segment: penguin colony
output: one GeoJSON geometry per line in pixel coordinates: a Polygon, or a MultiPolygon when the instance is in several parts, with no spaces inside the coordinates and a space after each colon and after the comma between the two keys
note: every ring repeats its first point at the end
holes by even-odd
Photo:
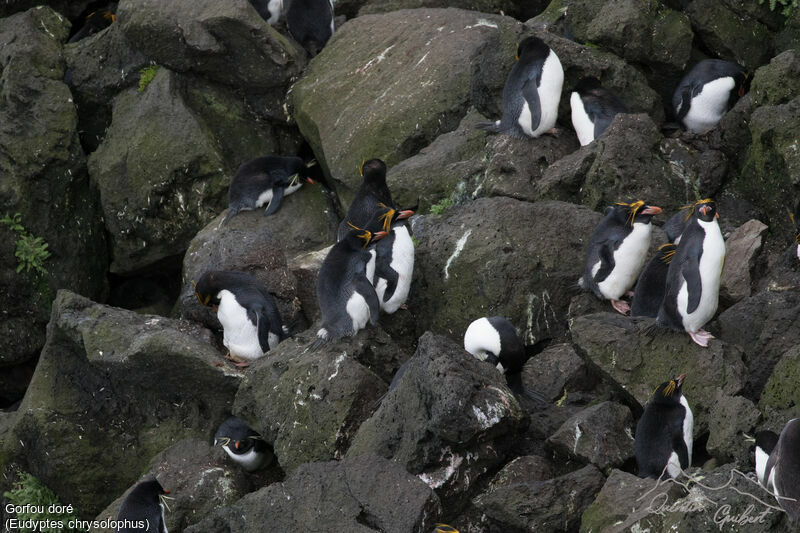
{"type": "MultiPolygon", "coordinates": [[[[702,328],[716,314],[725,247],[714,200],[702,199],[673,214],[663,226],[668,240],[648,262],[654,216],[662,215],[662,209],[641,199],[623,199],[607,209],[604,217],[588,238],[584,272],[577,285],[609,302],[618,313],[655,319],[654,327],[685,331],[698,345],[706,347],[713,336],[702,328]]],[[[381,159],[370,159],[359,170],[363,180],[339,226],[337,238],[320,267],[315,289],[322,319],[314,348],[339,338],[355,335],[369,324],[376,325],[381,311],[391,315],[404,307],[409,295],[414,265],[414,244],[407,220],[415,211],[394,204],[386,179],[387,167],[381,159]]],[[[195,282],[195,294],[200,304],[213,308],[223,329],[223,343],[230,359],[243,368],[264,355],[290,336],[274,299],[256,277],[246,272],[208,271],[195,282]]],[[[565,73],[557,54],[538,37],[526,37],[517,46],[517,57],[504,86],[502,118],[475,126],[479,129],[525,139],[554,133],[565,73]]],[[[673,478],[692,466],[693,414],[683,391],[685,373],[657,385],[635,429],[635,455],[640,477],[673,478]]],[[[743,66],[711,58],[692,67],[676,87],[672,101],[674,117],[682,128],[699,135],[712,130],[745,89],[746,75],[743,66]]],[[[291,156],[268,155],[244,162],[230,182],[228,211],[223,226],[240,212],[266,206],[264,216],[275,215],[284,199],[306,183],[315,184],[310,174],[315,162],[291,156]]],[[[800,509],[800,419],[792,419],[779,434],[761,431],[755,437],[755,469],[759,483],[771,492],[792,520],[798,521],[800,509]]],[[[536,350],[522,342],[513,324],[502,315],[474,319],[464,330],[464,350],[508,377],[518,375],[536,350]]],[[[332,0],[250,0],[261,16],[273,26],[284,18],[289,34],[313,56],[317,55],[334,32],[332,0]]],[[[627,106],[595,77],[581,78],[570,94],[571,121],[581,146],[589,145],[606,131],[617,114],[630,112],[627,106]]],[[[223,421],[213,439],[233,461],[249,473],[265,467],[274,458],[270,447],[259,434],[236,416],[223,421]]],[[[166,533],[164,490],[156,479],[137,483],[121,505],[118,520],[147,520],[151,532],[166,533]]],[[[115,22],[115,14],[105,10],[91,13],[69,42],[75,42],[115,22]]],[[[800,203],[790,215],[796,228],[797,256],[800,260],[800,203]]],[[[406,371],[406,363],[397,372],[388,390],[393,390],[406,371]]],[[[435,531],[457,531],[443,523],[435,531]]],[[[533,393],[512,386],[515,393],[533,393]]]]}

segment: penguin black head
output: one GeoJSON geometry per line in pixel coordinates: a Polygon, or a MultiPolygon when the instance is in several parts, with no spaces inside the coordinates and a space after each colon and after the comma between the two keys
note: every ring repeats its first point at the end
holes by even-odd
{"type": "Polygon", "coordinates": [[[682,393],[682,384],[687,374],[681,374],[681,375],[659,385],[654,392],[652,397],[652,401],[658,404],[667,404],[665,405],[679,404],[682,393]]]}
{"type": "Polygon", "coordinates": [[[538,59],[543,60],[547,58],[550,52],[549,46],[543,41],[537,37],[533,36],[523,39],[518,45],[516,55],[516,60],[536,60],[538,59]]]}
{"type": "Polygon", "coordinates": [[[710,222],[719,217],[716,208],[716,203],[713,199],[707,198],[696,202],[691,206],[691,210],[687,210],[686,221],[693,215],[699,220],[706,222],[710,222]]]}
{"type": "Polygon", "coordinates": [[[193,282],[196,296],[199,302],[205,306],[217,306],[221,303],[218,294],[221,289],[218,272],[213,271],[211,272],[207,272],[202,275],[197,283],[193,282]]]}
{"type": "Polygon", "coordinates": [[[373,233],[382,231],[387,233],[391,231],[391,228],[395,223],[408,218],[414,215],[416,207],[411,209],[394,209],[382,203],[379,204],[381,209],[377,211],[365,228],[373,233]]]}
{"type": "Polygon", "coordinates": [[[589,93],[598,89],[602,88],[602,84],[598,77],[591,76],[587,76],[579,79],[579,80],[574,89],[574,91],[582,95],[589,93]]]}
{"type": "Polygon", "coordinates": [[[606,212],[614,214],[612,216],[622,223],[632,226],[635,223],[640,223],[649,224],[653,216],[662,213],[662,209],[656,206],[647,205],[644,201],[640,200],[626,202],[617,202],[611,211],[606,212]]]}
{"type": "Polygon", "coordinates": [[[372,159],[362,163],[362,165],[358,168],[360,173],[363,178],[365,183],[385,184],[387,169],[386,165],[381,159],[372,159]]]}
{"type": "Polygon", "coordinates": [[[170,494],[170,491],[163,488],[156,478],[143,481],[135,486],[129,494],[126,499],[140,503],[158,504],[161,503],[161,496],[168,494],[170,494]]]}
{"type": "Polygon", "coordinates": [[[342,240],[351,249],[356,250],[365,249],[370,244],[387,236],[386,231],[373,232],[358,227],[350,223],[347,224],[351,227],[351,229],[342,240]]]}
{"type": "Polygon", "coordinates": [[[247,453],[256,445],[255,440],[262,440],[261,436],[254,430],[248,426],[240,419],[236,417],[230,417],[221,424],[215,435],[214,442],[214,446],[227,446],[231,452],[238,455],[247,453]]]}

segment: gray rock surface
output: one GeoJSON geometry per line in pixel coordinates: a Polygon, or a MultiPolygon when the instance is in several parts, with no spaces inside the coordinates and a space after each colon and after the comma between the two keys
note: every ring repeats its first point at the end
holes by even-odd
{"type": "Polygon", "coordinates": [[[762,238],[769,227],[757,220],[751,220],[732,232],[726,241],[726,253],[720,286],[720,297],[729,302],[733,303],[751,295],[752,276],[751,272],[762,244],[762,238]]]}

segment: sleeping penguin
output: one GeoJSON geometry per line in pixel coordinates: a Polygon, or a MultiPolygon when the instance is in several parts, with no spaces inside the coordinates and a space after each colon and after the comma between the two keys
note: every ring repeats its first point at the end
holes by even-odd
{"type": "Polygon", "coordinates": [[[570,99],[572,123],[581,146],[585,146],[601,135],[610,125],[616,114],[629,112],[628,107],[611,91],[603,87],[599,79],[594,77],[584,77],[578,82],[571,95],[570,99]]]}
{"type": "Polygon", "coordinates": [[[733,105],[739,97],[744,95],[746,76],[745,68],[733,62],[716,59],[707,59],[698,63],[686,74],[675,89],[672,100],[673,109],[677,120],[687,131],[703,135],[714,128],[724,115],[733,105]]]}
{"type": "Polygon", "coordinates": [[[316,288],[318,302],[322,317],[322,326],[317,333],[318,339],[311,348],[315,349],[330,340],[354,335],[366,326],[367,322],[376,325],[379,313],[380,305],[376,292],[370,281],[374,273],[366,271],[371,255],[366,247],[386,236],[385,232],[374,233],[354,226],[343,239],[334,245],[322,263],[318,276],[316,288]]]}
{"type": "Polygon", "coordinates": [[[288,337],[288,331],[282,324],[280,315],[274,299],[255,277],[248,273],[235,271],[211,271],[203,274],[195,285],[195,294],[201,304],[214,308],[224,331],[223,343],[230,353],[228,357],[242,367],[248,366],[248,362],[259,358],[288,337]]]}
{"type": "Polygon", "coordinates": [[[771,487],[767,484],[770,472],[767,469],[768,460],[778,441],[779,437],[775,432],[766,430],[756,433],[755,438],[755,468],[758,481],[761,485],[771,491],[771,487]]]}
{"type": "Polygon", "coordinates": [[[666,280],[670,262],[677,248],[676,244],[668,243],[659,247],[657,253],[647,264],[637,280],[631,305],[630,315],[657,318],[666,290],[666,280]]]}
{"type": "Polygon", "coordinates": [[[628,203],[620,202],[606,210],[606,214],[590,237],[587,249],[585,272],[578,282],[579,286],[586,290],[592,290],[598,298],[611,300],[612,305],[619,313],[626,314],[630,309],[629,304],[621,299],[634,284],[644,265],[649,247],[652,229],[651,218],[662,211],[660,207],[646,205],[644,201],[639,200],[628,203]]]}
{"type": "Polygon", "coordinates": [[[273,454],[270,448],[260,435],[237,417],[230,417],[221,424],[214,437],[214,445],[222,447],[228,455],[246,471],[253,472],[271,462],[273,454]]]}
{"type": "Polygon", "coordinates": [[[800,418],[794,418],[788,422],[782,431],[774,448],[770,454],[765,470],[767,485],[793,523],[797,523],[800,519],[800,418]]]}
{"type": "Polygon", "coordinates": [[[505,375],[509,386],[515,392],[523,394],[533,399],[544,402],[545,398],[536,392],[523,388],[521,380],[521,373],[526,362],[531,356],[532,346],[529,351],[520,339],[513,325],[506,317],[498,316],[477,318],[468,327],[464,336],[464,346],[465,350],[481,361],[486,361],[496,368],[500,373],[505,375]]]}
{"type": "Polygon", "coordinates": [[[687,213],[688,223],[681,236],[680,242],[669,265],[664,299],[656,321],[657,325],[679,330],[684,329],[698,345],[706,347],[713,335],[701,329],[714,315],[717,309],[720,281],[725,255],[725,243],[717,221],[718,216],[715,202],[709,198],[695,203],[691,211],[687,213]]]}
{"type": "Polygon", "coordinates": [[[296,41],[308,52],[311,57],[315,57],[323,48],[334,32],[334,0],[283,0],[284,14],[288,30],[292,37],[296,41]]]}
{"type": "Polygon", "coordinates": [[[299,189],[303,182],[314,183],[308,171],[317,163],[313,160],[307,164],[299,157],[267,156],[253,159],[241,165],[232,180],[229,189],[229,210],[222,224],[227,224],[229,220],[241,211],[255,209],[269,204],[263,215],[267,216],[277,211],[284,196],[288,196],[299,189]]]}
{"type": "Polygon", "coordinates": [[[121,527],[115,530],[118,533],[169,533],[165,524],[164,511],[166,504],[163,498],[171,492],[164,489],[157,480],[153,478],[139,483],[135,486],[124,500],[117,516],[117,521],[125,522],[132,527],[121,527]],[[133,527],[137,524],[147,524],[143,527],[133,527]]]}
{"type": "Polygon", "coordinates": [[[637,425],[635,433],[635,452],[639,477],[647,477],[659,479],[674,478],[682,471],[691,466],[693,438],[693,414],[682,392],[682,384],[686,376],[682,374],[677,377],[661,384],[656,388],[637,425]]]}
{"type": "Polygon", "coordinates": [[[542,40],[536,37],[527,37],[519,43],[517,50],[517,61],[510,71],[503,90],[503,112],[502,119],[494,122],[484,122],[477,124],[476,128],[491,132],[507,134],[519,138],[535,138],[552,130],[556,122],[564,75],[563,69],[558,57],[542,40]]]}
{"type": "Polygon", "coordinates": [[[373,266],[368,266],[368,271],[373,271],[373,275],[369,279],[375,288],[380,304],[380,309],[390,314],[395,312],[405,304],[410,290],[414,265],[414,244],[409,229],[403,220],[414,214],[412,209],[399,210],[383,207],[372,220],[366,228],[374,233],[386,230],[387,222],[389,227],[387,236],[379,240],[370,252],[373,256],[370,260],[373,266]]]}

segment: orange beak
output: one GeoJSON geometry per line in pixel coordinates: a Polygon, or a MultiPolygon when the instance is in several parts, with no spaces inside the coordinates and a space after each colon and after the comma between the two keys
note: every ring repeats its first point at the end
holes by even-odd
{"type": "Polygon", "coordinates": [[[380,231],[372,234],[372,239],[370,240],[374,241],[379,240],[387,236],[389,234],[388,233],[384,231],[380,231]]]}
{"type": "Polygon", "coordinates": [[[651,215],[655,215],[660,214],[663,212],[661,208],[656,206],[649,206],[641,212],[643,213],[641,214],[651,215]]]}
{"type": "Polygon", "coordinates": [[[409,218],[415,214],[415,211],[411,210],[405,210],[399,212],[396,218],[397,220],[409,218]]]}
{"type": "Polygon", "coordinates": [[[676,378],[676,383],[677,381],[678,386],[681,386],[683,382],[686,377],[686,373],[682,374],[676,378]]]}

